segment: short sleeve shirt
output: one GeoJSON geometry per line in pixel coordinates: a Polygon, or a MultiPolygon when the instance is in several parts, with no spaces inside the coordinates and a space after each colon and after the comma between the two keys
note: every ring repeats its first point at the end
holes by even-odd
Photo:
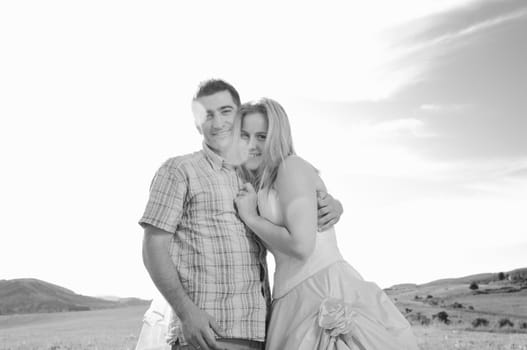
{"type": "MultiPolygon", "coordinates": [[[[263,341],[265,337],[266,315],[270,299],[266,263],[266,250],[259,240],[240,220],[235,209],[234,200],[242,183],[233,167],[204,145],[203,150],[183,156],[172,158],[165,162],[156,173],[151,185],[149,199],[144,213],[139,222],[141,225],[148,224],[169,232],[173,234],[169,252],[180,278],[182,285],[190,299],[201,309],[213,316],[225,332],[226,337],[263,341]]],[[[175,314],[169,332],[169,343],[174,343],[178,338],[181,344],[187,344],[182,334],[180,321],[175,314]]]]}

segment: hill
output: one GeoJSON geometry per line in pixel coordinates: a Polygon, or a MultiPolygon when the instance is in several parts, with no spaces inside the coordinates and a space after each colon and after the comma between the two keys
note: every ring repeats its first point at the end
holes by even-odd
{"type": "Polygon", "coordinates": [[[504,332],[518,332],[527,333],[527,267],[506,272],[494,273],[485,273],[456,278],[443,279],[419,285],[411,284],[396,285],[385,290],[403,313],[414,324],[421,324],[425,325],[435,322],[462,329],[480,330],[504,332]]]}
{"type": "Polygon", "coordinates": [[[148,301],[135,298],[129,298],[114,300],[109,300],[76,294],[75,292],[60,286],[36,279],[15,279],[11,280],[0,280],[0,315],[5,314],[39,313],[48,312],[83,311],[96,309],[113,308],[134,305],[147,305],[148,301]]]}

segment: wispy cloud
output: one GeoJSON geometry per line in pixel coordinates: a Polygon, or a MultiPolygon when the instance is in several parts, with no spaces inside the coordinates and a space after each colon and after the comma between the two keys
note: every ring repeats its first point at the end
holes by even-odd
{"type": "Polygon", "coordinates": [[[383,133],[392,133],[409,132],[412,134],[416,135],[419,130],[424,126],[424,122],[420,120],[411,118],[407,118],[405,119],[399,119],[391,121],[379,123],[374,126],[374,130],[379,131],[383,133]]]}
{"type": "Polygon", "coordinates": [[[523,178],[527,179],[527,166],[524,166],[526,167],[522,168],[512,171],[508,173],[508,176],[514,178],[523,178]]]}
{"type": "Polygon", "coordinates": [[[465,38],[504,24],[513,21],[527,17],[527,8],[524,9],[503,15],[502,15],[473,24],[459,30],[441,35],[429,40],[425,41],[406,47],[400,49],[395,52],[393,59],[396,60],[425,51],[427,51],[441,46],[443,48],[450,44],[454,43],[465,38]]]}
{"type": "Polygon", "coordinates": [[[527,19],[527,7],[518,8],[502,14],[504,8],[497,8],[486,3],[483,7],[485,11],[479,9],[480,5],[471,4],[466,7],[453,8],[449,11],[433,14],[424,19],[407,23],[405,29],[394,29],[387,44],[392,46],[386,52],[385,59],[377,71],[378,79],[376,79],[384,89],[379,89],[378,99],[388,98],[421,81],[426,80],[431,69],[444,60],[446,54],[467,44],[477,42],[483,38],[493,29],[499,28],[510,23],[521,21],[527,19]],[[434,28],[433,35],[429,34],[430,28],[434,28]],[[397,38],[398,31],[401,36],[397,38]],[[475,21],[474,17],[478,17],[475,21]]]}
{"type": "Polygon", "coordinates": [[[519,158],[517,159],[500,159],[492,161],[487,160],[479,161],[475,161],[453,164],[452,171],[452,179],[456,179],[464,188],[469,190],[476,195],[486,195],[513,198],[526,200],[527,196],[527,158],[519,158]]]}
{"type": "Polygon", "coordinates": [[[434,104],[423,104],[418,108],[421,110],[427,112],[437,113],[440,112],[459,112],[464,111],[469,108],[470,108],[471,105],[467,104],[452,104],[448,105],[434,104]]]}

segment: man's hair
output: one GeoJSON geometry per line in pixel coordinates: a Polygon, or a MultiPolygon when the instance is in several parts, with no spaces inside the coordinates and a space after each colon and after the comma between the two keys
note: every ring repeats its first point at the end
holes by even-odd
{"type": "Polygon", "coordinates": [[[234,102],[238,108],[241,104],[239,93],[237,91],[232,85],[220,79],[210,79],[205,81],[204,81],[199,84],[198,89],[193,99],[195,100],[201,97],[205,96],[209,96],[214,94],[218,92],[227,91],[229,92],[234,102]]]}

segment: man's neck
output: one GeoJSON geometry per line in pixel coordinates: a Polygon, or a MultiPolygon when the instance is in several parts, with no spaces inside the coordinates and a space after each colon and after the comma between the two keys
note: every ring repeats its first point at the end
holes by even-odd
{"type": "Polygon", "coordinates": [[[215,149],[211,147],[208,145],[206,146],[213,152],[220,157],[225,159],[226,153],[224,150],[223,152],[217,149],[215,149]]]}

